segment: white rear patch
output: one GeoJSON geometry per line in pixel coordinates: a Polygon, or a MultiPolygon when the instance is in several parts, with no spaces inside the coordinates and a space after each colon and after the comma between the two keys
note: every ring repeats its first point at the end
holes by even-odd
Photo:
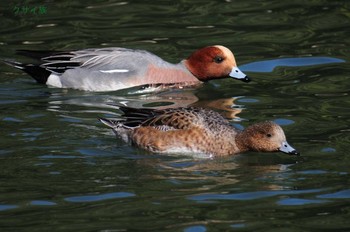
{"type": "Polygon", "coordinates": [[[61,77],[55,74],[51,74],[48,78],[46,82],[46,84],[54,87],[62,88],[62,84],[60,78],[61,77]]]}
{"type": "Polygon", "coordinates": [[[99,70],[100,72],[105,73],[125,73],[130,71],[126,69],[114,69],[112,70],[99,70]]]}

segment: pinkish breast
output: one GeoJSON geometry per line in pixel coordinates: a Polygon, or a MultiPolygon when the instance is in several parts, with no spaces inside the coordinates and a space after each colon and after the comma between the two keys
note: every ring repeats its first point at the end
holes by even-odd
{"type": "Polygon", "coordinates": [[[155,84],[162,83],[167,84],[174,83],[195,84],[200,82],[199,80],[186,69],[180,66],[168,67],[160,67],[153,65],[149,65],[146,75],[145,80],[148,84],[155,84]]]}

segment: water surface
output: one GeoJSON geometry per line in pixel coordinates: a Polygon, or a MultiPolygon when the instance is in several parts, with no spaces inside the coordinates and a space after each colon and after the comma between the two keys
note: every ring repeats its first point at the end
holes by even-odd
{"type": "Polygon", "coordinates": [[[0,49],[2,58],[29,61],[15,54],[15,49],[50,50],[64,50],[97,47],[117,46],[149,50],[171,62],[178,62],[197,48],[214,44],[222,44],[234,50],[239,65],[254,81],[248,84],[231,80],[219,80],[206,83],[197,89],[171,90],[159,93],[137,93],[138,88],[107,93],[97,93],[51,88],[37,84],[25,74],[5,65],[1,65],[0,82],[0,122],[1,128],[0,153],[1,165],[0,192],[0,231],[133,231],[137,230],[174,231],[350,231],[349,135],[350,43],[349,38],[350,6],[348,1],[249,1],[120,1],[32,1],[9,3],[1,2],[0,49]],[[103,116],[120,117],[120,112],[107,104],[126,101],[133,106],[183,106],[192,105],[213,108],[229,119],[235,127],[243,128],[258,121],[273,120],[283,127],[290,143],[302,153],[303,159],[280,154],[248,152],[237,156],[217,159],[202,159],[180,155],[159,155],[146,152],[115,139],[111,131],[99,123],[97,118],[103,116]],[[46,6],[47,12],[42,14],[21,13],[16,15],[15,6],[32,7],[46,6]]]}

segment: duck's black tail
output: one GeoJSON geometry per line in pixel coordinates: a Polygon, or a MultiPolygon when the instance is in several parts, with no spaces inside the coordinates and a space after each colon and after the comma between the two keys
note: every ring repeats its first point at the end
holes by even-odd
{"type": "Polygon", "coordinates": [[[6,64],[16,68],[22,70],[27,73],[39,83],[44,84],[46,83],[49,76],[50,76],[51,72],[42,67],[38,66],[40,65],[28,64],[24,64],[19,62],[7,60],[3,60],[4,64],[5,62],[6,64]]]}
{"type": "Polygon", "coordinates": [[[115,128],[121,125],[120,121],[112,119],[103,118],[99,118],[99,121],[111,128],[115,128]]]}

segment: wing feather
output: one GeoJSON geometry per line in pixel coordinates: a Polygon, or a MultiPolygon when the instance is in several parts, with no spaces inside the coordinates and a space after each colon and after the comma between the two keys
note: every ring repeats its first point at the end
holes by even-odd
{"type": "Polygon", "coordinates": [[[123,112],[126,119],[126,124],[132,119],[133,123],[138,122],[140,126],[151,126],[156,128],[164,126],[165,127],[170,127],[176,129],[187,129],[193,127],[198,126],[201,120],[201,116],[197,112],[198,112],[196,108],[179,108],[173,109],[173,108],[161,110],[148,109],[144,108],[142,109],[138,109],[122,106],[120,108],[123,112]]]}

